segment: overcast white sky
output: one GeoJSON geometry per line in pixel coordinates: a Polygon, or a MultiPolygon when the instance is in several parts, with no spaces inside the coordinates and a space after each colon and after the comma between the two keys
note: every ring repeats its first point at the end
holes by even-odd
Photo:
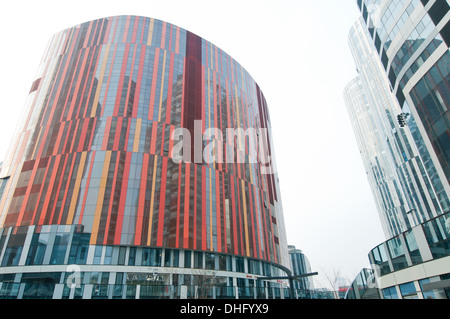
{"type": "MultiPolygon", "coordinates": [[[[302,250],[310,260],[313,270],[323,274],[338,268],[351,281],[363,267],[369,266],[368,252],[384,240],[378,216],[343,99],[343,88],[357,73],[347,42],[348,31],[358,16],[356,0],[222,0],[158,0],[60,1],[42,0],[37,1],[8,1],[3,3],[0,15],[0,161],[4,159],[46,45],[54,33],[89,20],[115,15],[131,14],[157,18],[182,27],[212,42],[236,59],[257,81],[267,100],[271,117],[287,233],[289,243],[302,250]]],[[[316,286],[327,285],[324,276],[315,277],[316,286]]]]}

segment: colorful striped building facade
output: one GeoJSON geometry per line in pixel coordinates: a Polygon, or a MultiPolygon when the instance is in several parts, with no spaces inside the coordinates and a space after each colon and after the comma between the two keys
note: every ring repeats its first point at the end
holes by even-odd
{"type": "MultiPolygon", "coordinates": [[[[95,294],[89,285],[107,285],[106,297],[114,297],[111,286],[123,285],[122,297],[146,297],[139,282],[129,289],[131,274],[152,274],[152,285],[170,287],[192,286],[193,273],[202,270],[222,274],[220,285],[228,289],[225,297],[240,297],[242,293],[257,294],[256,289],[269,295],[282,284],[248,279],[254,276],[279,274],[289,263],[280,194],[276,172],[265,173],[265,163],[252,160],[249,139],[217,135],[206,141],[196,130],[195,123],[201,123],[201,132],[214,128],[222,132],[228,129],[242,129],[237,135],[248,129],[264,130],[268,135],[259,136],[258,147],[273,160],[268,109],[263,93],[250,75],[231,57],[214,45],[192,33],[169,23],[139,16],[118,16],[87,22],[56,34],[50,41],[27,99],[23,118],[1,171],[0,232],[0,297],[43,297],[30,291],[37,279],[26,279],[30,273],[45,273],[52,278],[47,298],[74,297],[93,298],[95,294]],[[190,151],[193,161],[173,161],[173,151],[179,140],[172,138],[179,127],[191,133],[190,151]],[[194,160],[194,154],[202,154],[209,141],[224,147],[214,149],[213,156],[218,152],[240,154],[244,161],[194,160]],[[65,268],[73,264],[80,266],[82,276],[78,286],[64,284],[71,273],[65,268]],[[90,278],[96,266],[115,265],[114,270],[108,271],[94,283],[90,278]]],[[[171,292],[171,297],[179,296],[180,292],[171,292]]]]}

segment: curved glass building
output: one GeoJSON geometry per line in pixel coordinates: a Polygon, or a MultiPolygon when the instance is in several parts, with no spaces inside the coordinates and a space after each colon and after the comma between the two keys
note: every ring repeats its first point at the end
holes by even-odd
{"type": "MultiPolygon", "coordinates": [[[[349,42],[359,73],[358,77],[346,87],[345,96],[365,165],[386,235],[386,241],[370,251],[369,258],[375,280],[373,284],[379,289],[379,297],[386,299],[448,299],[450,295],[449,267],[450,263],[450,189],[449,178],[450,140],[449,109],[450,101],[449,88],[450,6],[447,0],[356,0],[362,15],[350,31],[349,42]]],[[[348,294],[347,298],[363,298],[376,297],[373,286],[365,289],[363,279],[359,275],[348,294]]]]}
{"type": "Polygon", "coordinates": [[[278,297],[283,295],[284,281],[256,280],[258,276],[283,276],[289,267],[289,262],[281,201],[271,139],[269,114],[264,96],[257,84],[242,66],[215,45],[186,30],[166,22],[138,16],[118,16],[91,21],[57,33],[49,43],[26,101],[25,110],[16,137],[2,166],[0,184],[0,298],[237,298],[278,297]]]}

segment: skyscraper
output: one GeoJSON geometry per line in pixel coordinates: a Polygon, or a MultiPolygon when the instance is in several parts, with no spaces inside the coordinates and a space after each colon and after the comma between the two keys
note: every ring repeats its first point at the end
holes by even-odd
{"type": "Polygon", "coordinates": [[[57,33],[49,43],[26,101],[24,117],[1,170],[0,188],[3,193],[0,203],[0,298],[157,298],[199,297],[201,293],[210,298],[271,297],[281,294],[283,285],[278,282],[256,280],[257,276],[283,275],[289,267],[289,262],[281,201],[271,138],[268,108],[262,91],[241,65],[213,44],[188,31],[166,22],[138,16],[117,16],[87,22],[57,33]]]}
{"type": "MultiPolygon", "coordinates": [[[[369,33],[389,80],[392,92],[396,96],[403,113],[408,113],[414,121],[411,131],[417,142],[419,150],[426,149],[429,154],[422,154],[427,172],[431,179],[444,181],[442,187],[435,189],[439,200],[443,197],[447,197],[450,192],[449,178],[450,172],[448,165],[450,150],[449,118],[448,111],[449,102],[448,63],[450,56],[448,50],[450,42],[449,7],[448,1],[442,0],[429,1],[421,0],[389,1],[365,1],[357,0],[365,26],[369,33]]],[[[443,208],[446,212],[449,206],[443,208]]]]}
{"type": "MultiPolygon", "coordinates": [[[[292,245],[288,245],[292,272],[294,276],[312,274],[311,265],[309,260],[305,254],[299,249],[292,245]]],[[[312,299],[312,295],[314,294],[314,286],[313,281],[311,277],[305,277],[293,281],[294,287],[299,295],[300,298],[312,299]]]]}
{"type": "Polygon", "coordinates": [[[450,262],[450,228],[448,167],[449,133],[448,108],[450,100],[449,91],[449,4],[445,1],[365,1],[357,0],[362,16],[355,24],[350,32],[349,41],[359,74],[345,89],[345,97],[382,223],[387,241],[374,248],[368,255],[376,278],[376,283],[383,298],[448,298],[450,294],[449,276],[450,262]]]}
{"type": "Polygon", "coordinates": [[[381,219],[386,238],[390,238],[445,212],[450,205],[450,201],[445,192],[438,197],[436,190],[443,189],[442,180],[430,178],[426,171],[426,166],[435,171],[432,161],[426,161],[430,156],[419,133],[417,135],[414,117],[408,116],[408,130],[401,126],[397,119],[398,115],[403,113],[395,96],[390,89],[389,82],[362,20],[361,18],[352,27],[349,34],[349,43],[359,74],[345,89],[345,99],[361,152],[370,184],[381,219]],[[419,150],[426,155],[424,160],[419,150]]]}

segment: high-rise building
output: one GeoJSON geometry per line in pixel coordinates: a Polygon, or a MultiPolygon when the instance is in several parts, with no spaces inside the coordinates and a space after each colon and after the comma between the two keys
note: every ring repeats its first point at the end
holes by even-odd
{"type": "Polygon", "coordinates": [[[401,126],[397,119],[402,112],[399,103],[391,91],[388,80],[363,21],[359,19],[352,27],[349,34],[349,43],[358,71],[358,75],[345,89],[344,96],[371,187],[380,216],[386,238],[390,238],[445,212],[450,205],[450,201],[445,191],[438,196],[435,189],[443,189],[443,182],[439,179],[431,179],[425,169],[426,164],[432,169],[433,162],[425,162],[430,157],[429,153],[423,142],[420,134],[416,134],[416,125],[413,117],[408,116],[408,129],[401,126]],[[419,148],[425,156],[425,160],[420,154],[419,148]]]}
{"type": "Polygon", "coordinates": [[[188,297],[229,298],[284,297],[284,281],[256,280],[258,276],[273,277],[287,275],[289,263],[282,207],[270,130],[270,119],[264,95],[257,84],[241,65],[215,45],[186,30],[166,22],[138,16],[117,16],[87,22],[57,33],[49,43],[26,101],[24,116],[1,171],[0,232],[0,298],[169,298],[188,297]]]}
{"type": "Polygon", "coordinates": [[[450,104],[449,85],[449,23],[450,17],[448,1],[421,1],[417,0],[393,1],[367,1],[357,0],[362,16],[350,32],[349,41],[359,74],[345,89],[345,98],[385,233],[387,241],[376,247],[368,254],[380,293],[382,298],[450,298],[450,202],[448,158],[450,147],[448,108],[450,104]]]}
{"type": "MultiPolygon", "coordinates": [[[[418,145],[423,144],[419,149],[425,148],[430,155],[423,154],[427,172],[432,180],[439,179],[445,182],[440,189],[435,188],[439,201],[441,197],[448,197],[450,187],[449,182],[450,170],[448,163],[450,158],[449,103],[449,84],[448,79],[450,54],[448,50],[450,44],[449,3],[445,0],[437,0],[367,1],[357,0],[358,5],[361,10],[363,20],[388,77],[392,92],[396,96],[403,113],[408,114],[415,122],[413,134],[419,136],[423,141],[417,141],[418,145]]],[[[450,207],[442,207],[446,212],[450,207]]]]}
{"type": "MultiPolygon", "coordinates": [[[[299,249],[292,245],[289,245],[288,248],[289,251],[292,275],[296,276],[303,275],[307,275],[312,273],[311,266],[309,260],[305,254],[299,249]]],[[[314,286],[312,278],[308,276],[309,277],[300,278],[293,281],[294,288],[299,298],[303,298],[312,299],[314,294],[314,286]]]]}

